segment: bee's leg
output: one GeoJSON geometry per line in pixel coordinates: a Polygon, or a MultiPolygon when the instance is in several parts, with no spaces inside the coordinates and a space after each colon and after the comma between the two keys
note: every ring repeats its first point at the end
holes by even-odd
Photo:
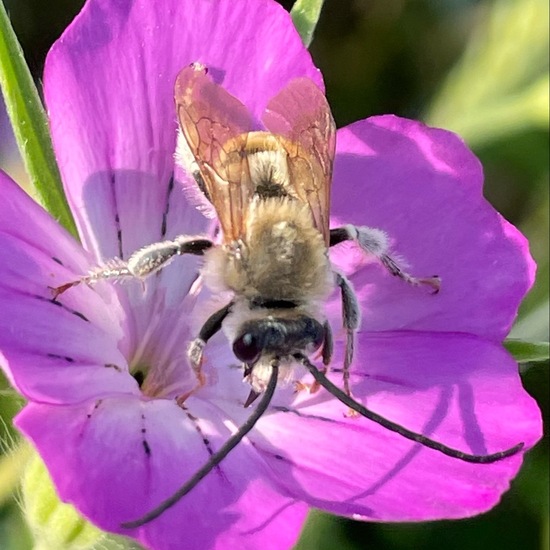
{"type": "MultiPolygon", "coordinates": [[[[324,367],[319,370],[325,375],[328,373],[333,353],[334,348],[332,330],[330,324],[326,320],[323,325],[324,329],[324,339],[322,347],[321,356],[324,367]]],[[[315,380],[308,388],[310,394],[316,393],[320,389],[321,385],[315,380]]]]}
{"type": "Polygon", "coordinates": [[[207,342],[211,338],[221,329],[223,322],[231,310],[233,303],[232,301],[225,306],[211,315],[206,321],[202,327],[197,338],[191,341],[187,349],[187,356],[189,363],[195,374],[198,382],[198,386],[183,396],[178,397],[178,403],[183,403],[188,396],[195,391],[205,385],[206,380],[202,372],[203,356],[203,352],[207,342]]]}
{"type": "Polygon", "coordinates": [[[332,359],[334,347],[333,340],[332,330],[330,325],[328,321],[325,321],[323,327],[324,325],[324,340],[322,350],[322,360],[324,367],[323,372],[325,375],[328,371],[330,363],[332,359]]]}
{"type": "MultiPolygon", "coordinates": [[[[321,356],[324,367],[320,370],[325,376],[328,372],[333,353],[333,339],[331,326],[326,320],[323,325],[324,333],[324,338],[321,351],[321,356]]],[[[306,390],[311,394],[315,393],[320,389],[321,385],[316,381],[311,384],[307,384],[300,381],[295,382],[295,391],[301,391],[306,390]]]]}
{"type": "Polygon", "coordinates": [[[425,278],[417,278],[404,271],[398,264],[398,262],[389,255],[389,244],[387,234],[381,230],[364,226],[345,225],[330,231],[330,247],[345,241],[355,241],[365,253],[372,255],[378,259],[391,274],[400,278],[410,284],[415,285],[427,285],[431,287],[436,294],[440,289],[441,283],[440,278],[436,276],[425,278]]]}
{"type": "Polygon", "coordinates": [[[343,370],[343,378],[344,390],[347,395],[351,397],[351,391],[349,381],[350,374],[349,371],[353,359],[355,342],[355,334],[360,325],[360,307],[354,290],[348,279],[340,273],[335,272],[336,282],[339,287],[341,292],[343,325],[346,332],[346,343],[343,370]]]}
{"type": "Polygon", "coordinates": [[[87,275],[73,281],[52,289],[54,299],[70,288],[82,283],[92,284],[102,280],[110,279],[116,281],[135,279],[142,281],[150,275],[166,267],[176,256],[186,254],[203,255],[205,251],[213,246],[212,240],[200,237],[192,237],[183,235],[170,240],[154,243],[138,250],[131,255],[127,261],[116,258],[108,261],[103,265],[96,267],[87,275]]]}

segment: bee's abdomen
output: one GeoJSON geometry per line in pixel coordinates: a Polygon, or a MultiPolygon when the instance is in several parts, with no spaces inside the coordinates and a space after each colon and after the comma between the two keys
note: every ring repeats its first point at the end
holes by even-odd
{"type": "Polygon", "coordinates": [[[330,268],[325,245],[322,235],[313,225],[308,206],[295,200],[280,198],[260,200],[252,210],[247,229],[246,242],[246,253],[243,258],[242,269],[246,287],[244,294],[250,297],[256,295],[266,299],[300,302],[323,297],[329,292],[330,268]]]}

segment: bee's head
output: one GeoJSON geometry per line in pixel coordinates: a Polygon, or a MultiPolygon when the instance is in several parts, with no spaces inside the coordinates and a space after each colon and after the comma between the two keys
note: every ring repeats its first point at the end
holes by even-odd
{"type": "Polygon", "coordinates": [[[258,362],[262,357],[269,356],[275,359],[281,359],[289,357],[298,352],[311,353],[319,348],[323,342],[325,333],[323,325],[316,320],[306,315],[301,314],[295,317],[267,317],[260,319],[254,319],[246,322],[241,326],[233,343],[233,352],[239,360],[250,366],[258,362]]]}

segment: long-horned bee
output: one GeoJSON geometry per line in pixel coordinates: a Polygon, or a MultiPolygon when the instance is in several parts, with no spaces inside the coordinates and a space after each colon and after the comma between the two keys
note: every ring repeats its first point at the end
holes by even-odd
{"type": "MultiPolygon", "coordinates": [[[[137,251],[126,261],[112,259],[80,279],[54,289],[56,296],[80,282],[93,283],[101,280],[144,279],[164,267],[178,255],[191,254],[204,256],[202,275],[206,284],[214,291],[232,291],[232,300],[208,319],[188,348],[188,360],[197,377],[197,389],[206,383],[202,370],[204,349],[209,339],[223,328],[236,358],[242,363],[244,377],[251,387],[245,406],[262,397],[248,420],[193,477],[170,498],[142,518],[126,523],[124,527],[137,527],[157,517],[195,487],[247,434],[267,408],[279,379],[292,380],[294,367],[301,364],[315,378],[308,391],[315,392],[322,386],[354,411],[409,439],[458,459],[476,463],[493,462],[518,452],[523,444],[492,455],[470,455],[408,430],[370,411],[353,399],[349,376],[354,354],[354,338],[360,324],[360,308],[352,286],[343,274],[334,271],[328,256],[329,248],[345,241],[353,241],[366,253],[377,258],[390,273],[410,284],[428,286],[436,294],[440,287],[439,277],[416,278],[402,270],[390,254],[387,235],[378,229],[348,225],[329,229],[330,192],[336,136],[335,124],[324,94],[310,79],[302,78],[293,80],[269,102],[262,118],[263,130],[254,131],[254,121],[246,106],[211,79],[204,65],[195,63],[182,70],[176,79],[175,98],[180,129],[175,160],[193,176],[199,190],[214,210],[221,230],[221,243],[215,243],[207,237],[179,236],[172,240],[152,244],[137,251]],[[343,371],[343,390],[332,384],[325,376],[333,355],[332,330],[323,313],[323,303],[335,288],[341,293],[343,326],[346,337],[343,371]],[[310,360],[315,351],[321,359],[322,366],[319,370],[310,360]]],[[[182,406],[188,395],[178,397],[182,406]]]]}

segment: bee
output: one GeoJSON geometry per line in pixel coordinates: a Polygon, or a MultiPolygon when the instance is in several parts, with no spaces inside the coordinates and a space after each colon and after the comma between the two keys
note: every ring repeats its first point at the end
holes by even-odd
{"type": "MultiPolygon", "coordinates": [[[[206,343],[221,330],[225,332],[235,356],[242,364],[244,379],[250,384],[250,393],[244,403],[246,408],[261,396],[259,403],[246,422],[177,492],[146,515],[122,526],[133,529],[156,518],[190,491],[245,437],[268,407],[278,382],[293,380],[295,366],[305,367],[315,380],[308,388],[311,393],[323,387],[354,411],[409,439],[458,459],[478,463],[494,462],[519,451],[523,444],[491,455],[469,455],[413,432],[374,413],[353,399],[350,384],[350,370],[353,360],[355,335],[360,325],[360,306],[350,281],[331,266],[328,249],[345,241],[353,241],[367,254],[374,257],[393,275],[412,285],[429,287],[436,294],[440,289],[439,277],[417,278],[404,271],[390,254],[388,236],[379,229],[351,225],[329,228],[330,195],[337,128],[323,92],[308,78],[295,78],[267,104],[262,120],[265,130],[255,130],[253,117],[242,103],[211,79],[205,66],[196,62],[180,71],[175,85],[175,99],[179,124],[176,160],[195,180],[202,206],[214,210],[221,232],[221,242],[215,243],[209,238],[181,235],[172,240],[149,245],[132,254],[127,261],[111,260],[80,279],[54,289],[55,297],[78,283],[94,283],[101,280],[144,279],[167,265],[178,255],[189,254],[204,256],[202,275],[207,286],[215,292],[230,291],[233,297],[229,303],[208,318],[188,348],[187,357],[197,379],[195,391],[206,383],[202,368],[206,343]],[[346,338],[343,365],[343,390],[336,386],[326,377],[332,358],[334,345],[331,328],[323,313],[323,304],[335,288],[341,294],[343,326],[346,338]],[[309,358],[315,353],[320,355],[323,367],[317,368],[309,358]]],[[[182,407],[189,393],[177,399],[182,407]]]]}

